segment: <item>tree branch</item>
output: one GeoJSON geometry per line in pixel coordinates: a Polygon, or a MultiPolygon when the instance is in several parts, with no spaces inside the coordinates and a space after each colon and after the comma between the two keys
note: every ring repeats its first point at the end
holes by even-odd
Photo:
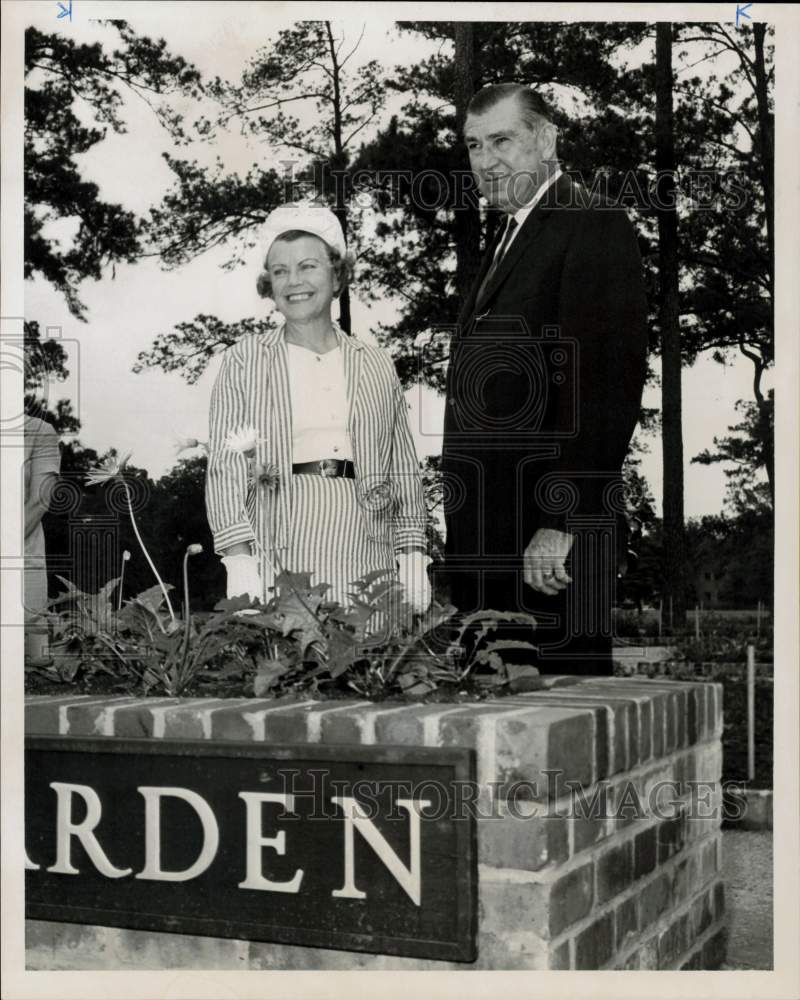
{"type": "Polygon", "coordinates": [[[346,148],[347,147],[356,134],[373,120],[376,116],[377,112],[373,112],[356,128],[344,139],[343,144],[346,148]]]}
{"type": "Polygon", "coordinates": [[[238,115],[247,115],[258,111],[265,110],[288,103],[305,100],[316,97],[325,99],[328,96],[322,92],[308,92],[294,97],[280,98],[276,98],[268,103],[251,107],[241,107],[232,112],[228,115],[219,119],[217,124],[225,126],[230,120],[238,115]]]}
{"type": "Polygon", "coordinates": [[[736,111],[702,94],[697,94],[685,85],[680,85],[676,84],[674,89],[679,92],[688,94],[694,100],[699,100],[705,104],[718,110],[731,117],[736,118],[748,134],[753,142],[755,142],[755,138],[754,134],[736,111]]]}
{"type": "Polygon", "coordinates": [[[692,63],[688,64],[677,71],[676,76],[704,62],[715,58],[728,47],[720,45],[722,46],[716,51],[706,55],[692,63]]]}
{"type": "Polygon", "coordinates": [[[361,42],[363,39],[365,31],[365,24],[362,24],[362,28],[358,39],[352,49],[344,59],[339,63],[340,69],[343,69],[346,64],[359,47],[361,42]]]}
{"type": "Polygon", "coordinates": [[[755,369],[753,387],[754,395],[760,408],[764,406],[764,397],[761,388],[761,380],[763,373],[767,366],[765,359],[761,356],[747,349],[744,340],[739,340],[739,348],[743,355],[749,359],[753,364],[755,369]]]}

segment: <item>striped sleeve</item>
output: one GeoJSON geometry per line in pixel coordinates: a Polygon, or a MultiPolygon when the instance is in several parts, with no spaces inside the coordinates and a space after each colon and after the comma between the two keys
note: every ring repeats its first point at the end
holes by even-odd
{"type": "Polygon", "coordinates": [[[394,517],[394,545],[395,553],[413,546],[427,551],[426,530],[426,515],[420,467],[408,420],[408,409],[401,384],[390,361],[395,405],[395,420],[392,447],[392,474],[397,500],[394,517]]]}
{"type": "Polygon", "coordinates": [[[247,458],[241,453],[225,446],[226,438],[231,431],[244,427],[253,422],[252,415],[248,412],[242,366],[236,360],[229,349],[225,354],[211,396],[209,422],[209,450],[205,497],[207,516],[214,540],[215,554],[222,555],[234,544],[254,541],[254,533],[246,511],[248,480],[247,458]]]}

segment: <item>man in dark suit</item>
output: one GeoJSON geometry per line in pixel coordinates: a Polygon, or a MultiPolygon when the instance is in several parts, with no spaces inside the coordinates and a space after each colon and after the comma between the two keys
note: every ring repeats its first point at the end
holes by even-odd
{"type": "Polygon", "coordinates": [[[465,120],[464,137],[480,192],[504,217],[461,314],[451,348],[447,382],[442,469],[445,483],[446,567],[453,602],[462,614],[481,609],[528,612],[536,618],[534,662],[543,673],[611,674],[611,609],[616,579],[615,553],[622,510],[621,467],[637,420],[646,370],[646,305],[641,261],[634,230],[624,211],[599,203],[561,172],[556,156],[556,129],[541,98],[525,86],[504,84],[485,88],[473,97],[465,120]]]}

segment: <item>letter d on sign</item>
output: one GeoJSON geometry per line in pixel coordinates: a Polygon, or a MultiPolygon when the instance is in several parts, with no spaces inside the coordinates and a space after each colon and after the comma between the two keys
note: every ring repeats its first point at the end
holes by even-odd
{"type": "Polygon", "coordinates": [[[219,843],[219,829],[212,809],[200,795],[188,789],[177,787],[141,786],[136,788],[145,799],[145,864],[143,870],[134,876],[139,879],[179,882],[191,880],[206,871],[216,856],[219,843]],[[163,871],[161,867],[160,821],[160,800],[165,796],[181,799],[192,807],[200,820],[203,828],[203,847],[196,861],[189,867],[181,871],[163,871]]]}

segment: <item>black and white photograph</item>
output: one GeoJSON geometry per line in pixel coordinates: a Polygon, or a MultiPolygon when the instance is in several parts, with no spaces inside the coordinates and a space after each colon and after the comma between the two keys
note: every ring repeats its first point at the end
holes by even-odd
{"type": "Polygon", "coordinates": [[[488,997],[506,985],[543,996],[800,996],[798,501],[800,4],[297,4],[152,0],[2,0],[2,283],[0,303],[2,513],[3,969],[8,997],[340,997],[359,987],[394,995],[488,997]]]}

